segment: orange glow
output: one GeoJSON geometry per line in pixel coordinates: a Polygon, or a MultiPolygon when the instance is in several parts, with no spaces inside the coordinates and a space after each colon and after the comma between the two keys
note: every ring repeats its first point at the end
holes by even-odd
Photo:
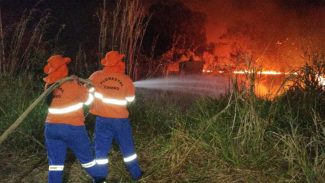
{"type": "MultiPolygon", "coordinates": [[[[288,81],[284,83],[286,77],[285,73],[278,74],[278,72],[270,72],[260,72],[264,74],[261,74],[256,76],[254,83],[254,93],[259,97],[271,100],[280,95],[284,93],[292,83],[288,81]]],[[[237,82],[238,82],[246,86],[247,88],[250,87],[250,83],[251,81],[242,73],[247,73],[249,72],[239,71],[241,72],[235,72],[240,74],[233,74],[238,76],[236,76],[237,82]]]]}
{"type": "MultiPolygon", "coordinates": [[[[291,73],[286,72],[282,72],[270,70],[266,70],[264,71],[259,71],[255,72],[256,74],[263,75],[287,75],[291,73]]],[[[234,73],[232,74],[250,74],[254,73],[254,71],[246,70],[236,70],[232,72],[234,73]]]]}
{"type": "Polygon", "coordinates": [[[205,73],[212,73],[212,70],[207,69],[203,69],[202,72],[205,73]]]}
{"type": "Polygon", "coordinates": [[[321,76],[318,76],[318,80],[320,85],[323,86],[325,86],[325,78],[321,76]]]}
{"type": "Polygon", "coordinates": [[[236,70],[232,72],[235,75],[239,75],[241,81],[245,83],[247,85],[249,85],[249,81],[247,79],[244,75],[247,74],[252,74],[256,73],[257,77],[254,83],[254,91],[256,95],[262,98],[269,99],[271,100],[280,95],[284,93],[292,83],[290,82],[283,83],[286,76],[286,75],[293,74],[298,74],[296,73],[282,72],[274,70],[264,70],[260,71],[246,70],[236,70]]]}

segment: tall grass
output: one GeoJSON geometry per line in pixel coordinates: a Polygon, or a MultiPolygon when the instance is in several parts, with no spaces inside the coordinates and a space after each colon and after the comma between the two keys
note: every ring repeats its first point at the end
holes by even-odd
{"type": "Polygon", "coordinates": [[[324,141],[325,143],[324,134],[324,120],[319,119],[319,118],[315,113],[313,119],[316,130],[314,134],[310,137],[307,137],[300,133],[299,132],[299,126],[294,124],[293,125],[294,120],[290,121],[291,131],[289,134],[283,134],[279,135],[282,144],[281,151],[285,160],[287,160],[289,168],[289,173],[294,181],[300,181],[312,183],[313,182],[324,182],[324,177],[325,173],[324,169],[325,163],[324,141]]]}
{"type": "Polygon", "coordinates": [[[106,1],[104,0],[103,3],[103,7],[98,14],[100,26],[99,47],[99,51],[102,57],[107,50],[117,50],[122,53],[126,54],[126,71],[133,79],[135,76],[135,68],[138,61],[141,49],[143,38],[148,24],[150,19],[146,15],[145,9],[140,0],[128,0],[126,1],[118,0],[115,8],[112,14],[109,14],[106,5],[106,1]]]}
{"type": "MultiPolygon", "coordinates": [[[[109,23],[109,15],[108,13],[106,0],[103,0],[103,7],[98,10],[97,15],[99,22],[99,37],[98,44],[99,58],[100,59],[105,56],[105,51],[106,53],[108,45],[108,41],[109,23]]],[[[115,7],[118,8],[119,8],[119,6],[115,7]]]]}
{"type": "MultiPolygon", "coordinates": [[[[0,83],[1,90],[0,107],[0,112],[1,116],[0,121],[0,133],[4,132],[25,110],[31,103],[42,91],[39,81],[33,81],[33,75],[28,75],[20,76],[13,78],[14,77],[0,75],[1,82],[0,83]]],[[[43,104],[39,106],[37,106],[33,113],[30,114],[23,124],[17,131],[14,135],[9,138],[5,146],[10,147],[10,149],[22,151],[39,151],[44,147],[43,142],[43,135],[42,130],[46,112],[47,112],[43,104]]]]}
{"type": "Polygon", "coordinates": [[[24,71],[29,71],[29,72],[37,70],[40,66],[39,57],[44,57],[46,51],[42,52],[42,46],[44,46],[44,34],[48,24],[49,12],[39,12],[36,7],[29,11],[25,11],[18,22],[11,28],[2,26],[2,21],[0,21],[0,50],[1,55],[0,63],[0,67],[2,72],[10,75],[24,71]]]}
{"type": "MultiPolygon", "coordinates": [[[[308,111],[308,117],[302,112],[307,108],[299,108],[296,103],[297,98],[292,98],[287,94],[270,101],[257,98],[250,89],[244,90],[235,90],[227,96],[217,99],[208,98],[191,95],[180,95],[176,93],[145,90],[138,90],[136,102],[130,106],[130,111],[139,161],[146,173],[141,182],[324,182],[325,156],[324,146],[325,140],[325,123],[322,108],[314,106],[315,102],[311,102],[314,107],[308,111]],[[298,107],[301,112],[296,112],[298,107]]],[[[10,86],[0,92],[4,97],[0,101],[1,126],[0,131],[4,130],[21,112],[42,89],[42,87],[21,79],[14,82],[9,78],[2,77],[1,85],[10,86]]],[[[43,121],[46,111],[46,106],[40,106],[24,124],[4,145],[6,152],[23,149],[27,154],[34,153],[44,155],[42,131],[43,121]]],[[[111,165],[110,180],[116,179],[122,182],[131,182],[129,176],[126,171],[119,150],[114,146],[110,159],[111,165]]],[[[296,88],[289,91],[309,96],[309,90],[296,88]]],[[[38,173],[30,173],[28,177],[37,177],[47,172],[41,169],[38,173]]],[[[81,181],[79,177],[70,174],[67,178],[70,181],[81,181]]],[[[88,128],[93,128],[93,118],[87,117],[88,128]]],[[[74,171],[82,168],[76,168],[70,156],[66,164],[72,164],[74,171]]],[[[88,179],[83,174],[77,173],[85,183],[88,179]]],[[[312,101],[317,98],[310,98],[304,101],[312,101]]],[[[321,100],[317,105],[324,105],[321,100]]],[[[42,178],[39,182],[45,182],[42,178]]],[[[20,155],[24,157],[28,155],[20,155]]]]}
{"type": "Polygon", "coordinates": [[[5,72],[4,67],[5,57],[4,48],[5,50],[4,42],[4,38],[3,27],[2,20],[1,7],[0,10],[0,73],[1,73],[5,72]]]}

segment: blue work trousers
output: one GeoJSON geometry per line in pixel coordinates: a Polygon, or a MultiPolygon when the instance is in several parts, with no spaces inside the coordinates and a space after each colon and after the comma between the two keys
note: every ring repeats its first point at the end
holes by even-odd
{"type": "Polygon", "coordinates": [[[101,177],[107,177],[109,171],[107,154],[110,152],[112,145],[113,138],[118,145],[123,156],[123,159],[129,172],[131,175],[132,179],[137,180],[142,174],[137,158],[135,151],[134,142],[133,140],[131,127],[128,118],[114,118],[96,117],[95,134],[95,140],[94,138],[95,146],[96,161],[99,164],[101,177]]]}
{"type": "Polygon", "coordinates": [[[99,177],[99,168],[96,164],[94,158],[94,154],[88,135],[86,131],[85,126],[76,126],[65,124],[56,124],[46,123],[45,128],[45,137],[49,163],[48,183],[61,183],[62,181],[63,172],[66,155],[67,148],[70,148],[88,174],[95,180],[99,177]]]}

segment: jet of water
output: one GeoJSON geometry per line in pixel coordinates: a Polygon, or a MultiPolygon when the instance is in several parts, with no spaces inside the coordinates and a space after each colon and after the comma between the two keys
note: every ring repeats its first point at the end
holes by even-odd
{"type": "Polygon", "coordinates": [[[157,90],[168,91],[172,91],[184,93],[194,94],[213,97],[218,97],[225,94],[230,91],[232,85],[229,77],[220,76],[204,75],[186,75],[184,76],[178,76],[159,78],[142,80],[134,82],[135,87],[140,89],[140,88],[157,90]]]}

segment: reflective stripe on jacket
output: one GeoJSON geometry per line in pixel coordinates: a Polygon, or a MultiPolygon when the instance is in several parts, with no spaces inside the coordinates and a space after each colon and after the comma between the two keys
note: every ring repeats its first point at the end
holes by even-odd
{"type": "Polygon", "coordinates": [[[104,117],[117,118],[128,118],[129,113],[127,109],[127,103],[134,101],[135,97],[135,89],[132,81],[130,77],[124,74],[116,73],[110,73],[103,71],[97,71],[91,75],[89,79],[92,81],[95,86],[95,90],[94,97],[95,95],[95,100],[93,104],[90,109],[90,113],[100,116],[104,117]]]}
{"type": "Polygon", "coordinates": [[[53,91],[53,96],[52,101],[49,107],[47,116],[46,121],[50,123],[60,123],[73,125],[77,126],[84,125],[84,118],[83,105],[91,103],[94,98],[92,94],[88,92],[87,88],[75,81],[69,81],[64,83],[59,87],[53,91]]]}

